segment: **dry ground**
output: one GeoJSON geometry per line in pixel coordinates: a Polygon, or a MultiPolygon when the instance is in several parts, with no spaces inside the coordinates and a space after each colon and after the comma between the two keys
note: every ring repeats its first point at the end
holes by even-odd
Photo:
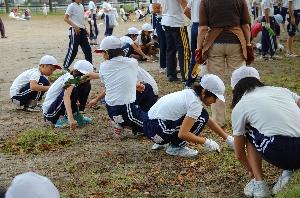
{"type": "MultiPolygon", "coordinates": [[[[129,133],[121,140],[114,139],[108,123],[108,118],[104,106],[100,106],[99,110],[87,109],[86,114],[91,116],[94,121],[93,125],[80,129],[73,133],[66,129],[54,130],[55,133],[65,134],[71,145],[42,152],[21,152],[8,153],[1,149],[0,156],[0,187],[6,187],[15,175],[27,171],[35,171],[50,178],[59,189],[63,197],[243,197],[243,188],[248,180],[246,172],[242,170],[241,166],[234,158],[233,152],[228,149],[221,139],[210,134],[208,130],[205,134],[215,139],[222,145],[222,152],[218,154],[206,153],[201,147],[197,147],[201,153],[194,159],[187,159],[168,156],[162,151],[151,151],[151,142],[145,138],[140,136],[135,137],[129,133]]],[[[29,21],[15,21],[3,16],[8,38],[0,40],[0,127],[0,145],[4,145],[7,140],[28,129],[43,129],[44,125],[41,113],[30,113],[13,110],[9,100],[9,88],[15,77],[23,71],[38,64],[39,58],[45,54],[54,55],[62,65],[67,49],[68,42],[67,33],[67,26],[63,21],[62,16],[49,16],[45,18],[41,16],[35,16],[29,21]]],[[[299,59],[286,59],[279,61],[258,62],[255,64],[262,74],[262,79],[268,83],[287,87],[300,93],[300,74],[299,59]]],[[[158,74],[158,63],[144,63],[140,65],[148,69],[155,77],[159,85],[161,95],[184,88],[182,84],[172,84],[167,81],[165,76],[158,74]]],[[[141,27],[142,23],[122,23],[116,28],[115,33],[120,36],[126,33],[127,28],[131,26],[141,27]]],[[[278,170],[266,165],[267,173],[267,180],[270,185],[279,174],[278,170]]],[[[101,85],[99,81],[93,81],[92,96],[98,91],[101,85]]],[[[98,67],[101,59],[93,53],[94,65],[98,67]]],[[[103,25],[100,25],[100,39],[103,38],[103,25]]],[[[77,59],[84,57],[80,50],[77,59]]],[[[230,124],[228,120],[228,130],[230,133],[230,124]]]]}

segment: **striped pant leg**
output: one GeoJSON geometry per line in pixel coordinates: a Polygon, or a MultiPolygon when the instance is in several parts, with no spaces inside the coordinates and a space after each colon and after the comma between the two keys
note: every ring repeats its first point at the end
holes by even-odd
{"type": "Polygon", "coordinates": [[[190,54],[189,38],[188,37],[187,27],[186,26],[178,28],[176,43],[177,48],[178,52],[178,57],[181,73],[182,78],[185,82],[188,77],[188,71],[190,60],[191,55],[190,54]]]}
{"type": "Polygon", "coordinates": [[[69,32],[69,37],[70,41],[69,42],[69,46],[68,51],[65,58],[63,66],[64,68],[68,69],[70,65],[71,65],[74,60],[76,56],[78,51],[79,41],[79,35],[76,35],[75,32],[74,28],[70,27],[69,32]]]}
{"type": "MultiPolygon", "coordinates": [[[[80,32],[79,36],[79,40],[78,44],[79,44],[85,56],[85,60],[89,61],[92,65],[93,62],[92,61],[92,54],[90,45],[88,39],[87,35],[87,31],[85,29],[81,29],[80,32]]],[[[77,48],[78,50],[78,46],[77,44],[77,48]]]]}

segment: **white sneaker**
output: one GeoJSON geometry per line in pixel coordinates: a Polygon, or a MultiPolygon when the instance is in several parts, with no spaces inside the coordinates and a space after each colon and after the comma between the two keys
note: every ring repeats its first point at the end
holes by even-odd
{"type": "Polygon", "coordinates": [[[156,143],[154,144],[153,144],[151,149],[154,150],[161,150],[166,148],[168,144],[165,144],[161,145],[156,143]]]}
{"type": "Polygon", "coordinates": [[[254,186],[253,197],[256,198],[266,198],[270,196],[271,194],[271,193],[265,181],[256,181],[254,182],[254,186]]]}
{"type": "Polygon", "coordinates": [[[17,99],[12,99],[12,103],[13,105],[15,110],[22,110],[25,108],[22,106],[20,106],[20,101],[16,100],[17,99]]]}
{"type": "Polygon", "coordinates": [[[111,121],[113,132],[113,133],[116,138],[121,138],[121,137],[124,132],[124,128],[120,125],[117,123],[113,121],[111,121]]]}
{"type": "Polygon", "coordinates": [[[229,135],[226,140],[226,143],[231,150],[234,150],[234,137],[233,137],[229,135]]]}
{"type": "Polygon", "coordinates": [[[253,179],[248,183],[247,184],[244,189],[244,194],[248,197],[252,197],[253,196],[254,188],[255,179],[253,179]]]}
{"type": "Polygon", "coordinates": [[[173,146],[175,145],[171,145],[166,149],[166,153],[170,155],[185,157],[194,157],[198,155],[198,151],[187,147],[188,146],[183,147],[173,146]]]}
{"type": "Polygon", "coordinates": [[[164,74],[166,73],[166,68],[159,68],[159,73],[164,74]]]}
{"type": "Polygon", "coordinates": [[[282,173],[282,174],[278,179],[276,183],[273,187],[272,190],[272,194],[274,195],[276,194],[283,189],[284,186],[286,185],[293,174],[293,172],[288,170],[284,170],[282,173]]]}

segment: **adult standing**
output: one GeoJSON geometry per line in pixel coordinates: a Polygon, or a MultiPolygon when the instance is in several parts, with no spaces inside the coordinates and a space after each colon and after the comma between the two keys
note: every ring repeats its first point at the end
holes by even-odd
{"type": "Polygon", "coordinates": [[[288,10],[289,16],[287,29],[288,33],[287,46],[287,57],[297,57],[298,55],[294,53],[292,49],[294,41],[294,37],[296,33],[297,28],[299,24],[300,18],[300,1],[298,0],[288,0],[288,10]]]}
{"type": "Polygon", "coordinates": [[[190,50],[187,29],[185,25],[183,8],[182,8],[181,4],[183,0],[161,0],[162,13],[162,17],[161,24],[164,27],[167,47],[166,55],[167,75],[170,82],[174,81],[178,81],[176,68],[177,66],[176,55],[176,51],[178,51],[178,58],[182,81],[186,81],[187,76],[188,72],[188,68],[190,59],[190,50]]]}
{"type": "Polygon", "coordinates": [[[69,44],[69,48],[63,64],[64,68],[67,69],[69,68],[76,56],[78,51],[78,46],[80,45],[85,56],[85,59],[91,63],[92,63],[92,54],[87,35],[88,35],[87,31],[85,27],[84,18],[84,8],[82,4],[82,0],[72,0],[72,3],[68,5],[64,18],[64,21],[70,25],[69,32],[69,38],[70,40],[69,44]]]}
{"type": "Polygon", "coordinates": [[[98,29],[97,24],[96,10],[96,6],[93,0],[92,0],[89,2],[89,6],[90,14],[89,19],[88,19],[90,27],[90,40],[91,44],[97,44],[98,29]]]}
{"type": "Polygon", "coordinates": [[[191,20],[192,24],[191,31],[191,58],[188,72],[188,76],[186,84],[187,87],[191,87],[192,84],[195,80],[197,76],[200,71],[199,69],[200,65],[196,64],[195,57],[195,51],[197,47],[198,28],[199,24],[199,9],[201,0],[189,0],[185,10],[190,10],[191,14],[191,20]]]}
{"type": "MultiPolygon", "coordinates": [[[[208,73],[212,73],[225,79],[228,73],[230,73],[237,67],[245,64],[246,58],[248,63],[253,61],[253,54],[250,39],[251,34],[249,24],[251,23],[246,0],[216,0],[212,1],[206,0],[202,0],[200,4],[199,19],[199,30],[197,45],[196,58],[197,62],[202,63],[207,60],[207,67],[208,73]],[[249,50],[248,60],[247,58],[247,52],[249,50]]],[[[225,103],[219,100],[214,104],[212,106],[212,117],[220,126],[224,126],[225,122],[225,103]]]]}
{"type": "Polygon", "coordinates": [[[103,7],[103,10],[105,14],[105,27],[106,27],[104,35],[107,36],[111,36],[113,32],[113,28],[111,23],[110,25],[110,21],[113,21],[109,19],[111,18],[109,17],[113,17],[112,10],[112,6],[109,2],[108,4],[108,0],[104,0],[102,7],[103,7]]]}

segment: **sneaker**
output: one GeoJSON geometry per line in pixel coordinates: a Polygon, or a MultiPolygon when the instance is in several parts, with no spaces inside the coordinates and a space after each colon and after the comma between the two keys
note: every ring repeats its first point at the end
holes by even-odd
{"type": "Polygon", "coordinates": [[[248,183],[247,184],[244,189],[244,194],[248,197],[252,197],[253,196],[254,188],[255,179],[253,179],[248,183]]]}
{"type": "Polygon", "coordinates": [[[68,119],[64,116],[60,118],[59,118],[56,123],[55,126],[55,128],[64,128],[68,127],[69,123],[68,125],[68,119]]]}
{"type": "Polygon", "coordinates": [[[166,68],[159,68],[159,73],[161,74],[165,74],[166,72],[166,68]]]}
{"type": "Polygon", "coordinates": [[[278,55],[274,55],[270,57],[270,59],[275,60],[280,60],[284,57],[278,55]]]}
{"type": "Polygon", "coordinates": [[[272,190],[272,194],[274,195],[276,194],[283,189],[283,187],[287,184],[293,173],[293,172],[288,170],[284,170],[282,173],[282,174],[278,179],[275,185],[273,186],[272,190]]]}
{"type": "Polygon", "coordinates": [[[34,112],[41,112],[42,110],[42,105],[41,104],[38,104],[30,106],[25,106],[24,109],[25,111],[34,112]]]}
{"type": "Polygon", "coordinates": [[[112,126],[113,130],[113,133],[116,138],[120,138],[122,133],[124,133],[124,128],[120,125],[117,123],[113,121],[111,121],[112,126]]]}
{"type": "Polygon", "coordinates": [[[79,112],[75,112],[77,113],[74,113],[74,118],[77,122],[78,126],[82,127],[86,125],[86,124],[90,124],[92,121],[92,119],[86,116],[82,115],[83,114],[79,112]]]}
{"type": "Polygon", "coordinates": [[[168,76],[168,81],[171,82],[175,82],[179,81],[179,78],[176,76],[168,76]]]}
{"type": "Polygon", "coordinates": [[[266,61],[268,61],[270,57],[266,55],[265,56],[261,55],[259,58],[259,60],[266,61]]]}
{"type": "Polygon", "coordinates": [[[254,182],[254,186],[253,197],[256,198],[266,198],[270,196],[271,194],[271,193],[265,181],[256,181],[254,182]]]}
{"type": "Polygon", "coordinates": [[[166,153],[170,155],[176,156],[187,157],[194,157],[198,155],[198,151],[187,147],[188,146],[182,147],[176,146],[171,144],[171,146],[170,144],[166,150],[166,153]]]}
{"type": "Polygon", "coordinates": [[[168,144],[165,144],[161,145],[156,143],[154,144],[153,145],[151,149],[152,150],[161,150],[166,148],[168,144]]]}
{"type": "Polygon", "coordinates": [[[12,103],[14,107],[14,109],[19,110],[23,110],[24,108],[24,107],[20,105],[20,101],[16,100],[17,99],[12,99],[12,103]]]}
{"type": "Polygon", "coordinates": [[[226,143],[230,149],[234,150],[234,138],[233,137],[229,135],[226,140],[226,143]]]}
{"type": "Polygon", "coordinates": [[[298,57],[298,55],[292,52],[287,52],[285,56],[291,58],[298,57]]]}

